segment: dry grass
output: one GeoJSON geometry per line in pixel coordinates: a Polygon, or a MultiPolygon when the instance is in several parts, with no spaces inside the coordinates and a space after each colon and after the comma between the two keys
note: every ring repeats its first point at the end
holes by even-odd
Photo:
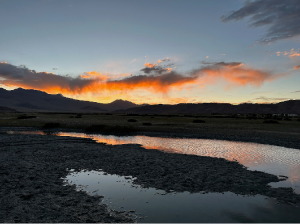
{"type": "Polygon", "coordinates": [[[83,114],[80,119],[76,118],[77,114],[62,114],[54,113],[50,114],[40,113],[27,113],[26,116],[36,116],[36,118],[26,119],[19,119],[17,118],[23,114],[17,113],[2,113],[0,116],[0,126],[5,127],[42,127],[47,123],[59,123],[61,128],[84,129],[90,126],[95,125],[120,126],[128,126],[128,120],[131,119],[137,120],[137,122],[131,122],[129,125],[140,130],[145,131],[174,132],[179,132],[183,130],[191,133],[195,133],[207,131],[220,131],[224,130],[241,131],[261,131],[300,134],[300,123],[295,117],[291,121],[281,120],[278,125],[270,124],[265,124],[263,119],[251,119],[251,120],[244,118],[220,118],[204,116],[197,116],[197,118],[202,120],[206,123],[193,123],[196,117],[172,116],[171,117],[165,116],[149,116],[133,116],[94,114],[83,114]],[[153,125],[143,125],[146,123],[150,123],[153,125]]]}

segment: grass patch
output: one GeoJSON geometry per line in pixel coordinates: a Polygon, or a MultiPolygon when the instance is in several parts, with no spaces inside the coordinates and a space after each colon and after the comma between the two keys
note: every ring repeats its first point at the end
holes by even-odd
{"type": "Polygon", "coordinates": [[[198,120],[194,120],[191,122],[196,123],[205,123],[205,121],[204,120],[196,119],[198,120]]]}
{"type": "Polygon", "coordinates": [[[19,119],[29,119],[36,118],[36,116],[32,116],[22,115],[16,118],[19,119]]]}
{"type": "Polygon", "coordinates": [[[137,122],[137,120],[135,119],[128,119],[128,122],[137,122]]]}
{"type": "Polygon", "coordinates": [[[131,126],[123,126],[115,125],[117,126],[103,125],[93,125],[86,128],[85,131],[91,133],[100,133],[109,134],[122,135],[126,135],[134,133],[138,131],[138,129],[131,126]]]}
{"type": "Polygon", "coordinates": [[[266,120],[264,121],[263,122],[263,123],[270,124],[279,124],[279,122],[275,120],[266,120]]]}
{"type": "Polygon", "coordinates": [[[42,128],[48,129],[53,128],[59,128],[60,127],[60,123],[45,123],[42,128]]]}

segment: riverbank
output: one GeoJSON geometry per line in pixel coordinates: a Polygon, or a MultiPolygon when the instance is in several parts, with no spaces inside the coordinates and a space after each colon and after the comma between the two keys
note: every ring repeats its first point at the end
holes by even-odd
{"type": "MultiPolygon", "coordinates": [[[[1,171],[0,180],[2,184],[1,189],[1,205],[0,212],[1,222],[135,222],[131,213],[109,211],[105,205],[99,205],[101,197],[92,197],[83,192],[76,191],[74,186],[63,186],[62,178],[68,174],[68,169],[83,170],[95,170],[100,169],[110,174],[137,177],[133,182],[146,188],[151,187],[169,192],[199,192],[203,193],[216,192],[224,193],[228,191],[242,195],[254,195],[258,194],[274,198],[279,202],[296,204],[300,202],[300,196],[293,193],[292,188],[271,188],[267,183],[280,181],[277,176],[256,171],[250,171],[238,163],[216,158],[177,154],[164,153],[157,150],[149,150],[142,148],[138,145],[119,145],[115,146],[96,143],[92,140],[48,135],[9,135],[2,132],[1,137],[0,153],[1,171]]],[[[290,139],[279,144],[295,144],[290,139]]],[[[187,135],[188,133],[177,134],[172,135],[187,135]]],[[[260,138],[267,142],[267,138],[260,138]]],[[[166,132],[165,135],[171,135],[166,132]]]]}

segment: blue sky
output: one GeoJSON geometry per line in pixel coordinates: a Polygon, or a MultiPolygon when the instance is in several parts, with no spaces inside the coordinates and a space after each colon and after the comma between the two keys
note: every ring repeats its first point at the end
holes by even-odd
{"type": "MultiPolygon", "coordinates": [[[[161,1],[125,0],[112,0],[108,1],[88,0],[0,0],[0,7],[0,61],[16,67],[22,65],[37,72],[35,78],[40,79],[40,85],[32,84],[25,78],[12,80],[7,76],[1,75],[2,87],[10,89],[19,87],[37,89],[52,93],[60,92],[66,96],[79,99],[107,103],[120,98],[138,103],[220,102],[238,103],[247,102],[276,102],[289,99],[299,99],[300,89],[299,69],[293,68],[300,64],[300,46],[298,33],[292,32],[289,38],[282,36],[274,41],[263,43],[259,40],[267,34],[272,23],[261,26],[249,27],[251,15],[247,17],[244,12],[249,8],[243,0],[208,0],[199,1],[167,0],[161,1]],[[243,71],[223,70],[223,67],[209,67],[215,71],[221,69],[222,74],[214,75],[201,74],[199,80],[184,84],[178,83],[168,85],[170,81],[161,83],[158,89],[127,81],[128,77],[139,76],[155,77],[166,73],[142,73],[145,63],[172,68],[170,75],[166,75],[169,81],[177,75],[188,76],[195,70],[200,70],[207,65],[202,62],[210,63],[209,66],[215,66],[219,62],[241,62],[248,72],[249,77],[256,70],[263,72],[267,71],[271,76],[258,82],[241,83],[227,74],[231,72],[243,72],[235,75],[240,77],[244,76],[243,71]],[[85,73],[96,71],[105,77],[105,81],[100,75],[90,77],[93,81],[93,88],[87,88],[81,82],[75,91],[71,85],[60,86],[59,82],[52,84],[56,86],[45,86],[44,71],[55,73],[52,75],[66,77],[73,83],[85,73]],[[103,82],[121,80],[123,77],[126,88],[119,91],[114,82],[114,88],[103,89],[103,82]],[[232,11],[237,11],[243,7],[242,15],[233,15],[232,11]],[[228,21],[222,21],[221,15],[227,16],[228,21]],[[94,82],[102,82],[98,87],[94,86],[94,82]],[[166,58],[166,62],[156,63],[166,58]],[[165,84],[167,90],[161,90],[165,84]],[[291,57],[296,52],[295,56],[291,57]]],[[[288,10],[291,5],[295,8],[300,7],[298,2],[287,0],[284,7],[288,10]]],[[[294,15],[295,11],[287,12],[283,14],[279,11],[278,16],[294,15]]],[[[255,6],[261,7],[260,1],[256,1],[255,6]]],[[[266,11],[266,17],[275,13],[266,11]]],[[[286,21],[285,27],[294,25],[286,21]]],[[[296,21],[299,21],[300,14],[296,15],[296,21]]],[[[272,1],[264,1],[269,3],[272,9],[272,1]]],[[[157,82],[148,83],[154,86],[157,82]]],[[[273,0],[274,4],[279,1],[273,0]]]]}

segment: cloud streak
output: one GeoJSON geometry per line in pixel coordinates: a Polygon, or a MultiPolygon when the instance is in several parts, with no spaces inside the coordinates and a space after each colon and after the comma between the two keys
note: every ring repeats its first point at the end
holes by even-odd
{"type": "Polygon", "coordinates": [[[181,73],[158,66],[146,67],[141,70],[144,74],[135,75],[125,74],[113,77],[97,72],[87,72],[75,78],[46,72],[38,72],[29,69],[24,66],[17,66],[6,63],[0,63],[0,85],[15,87],[21,87],[27,89],[34,89],[44,91],[53,94],[59,93],[68,95],[77,94],[82,94],[123,93],[138,90],[144,90],[157,93],[167,94],[170,90],[186,88],[190,85],[195,84],[201,85],[221,80],[224,80],[232,86],[245,86],[250,85],[260,87],[264,82],[276,80],[283,74],[274,74],[269,71],[264,71],[247,67],[240,62],[203,62],[203,66],[197,69],[185,73],[181,73]]]}
{"type": "Polygon", "coordinates": [[[300,0],[255,0],[253,1],[247,0],[242,8],[239,9],[221,17],[221,21],[224,22],[236,21],[244,19],[247,17],[250,17],[249,21],[249,27],[255,27],[253,28],[264,26],[268,27],[266,33],[259,41],[260,43],[265,44],[291,38],[300,36],[300,0]]]}
{"type": "Polygon", "coordinates": [[[284,101],[290,100],[290,98],[273,98],[261,96],[256,98],[255,97],[254,101],[262,104],[276,103],[284,101]]]}

